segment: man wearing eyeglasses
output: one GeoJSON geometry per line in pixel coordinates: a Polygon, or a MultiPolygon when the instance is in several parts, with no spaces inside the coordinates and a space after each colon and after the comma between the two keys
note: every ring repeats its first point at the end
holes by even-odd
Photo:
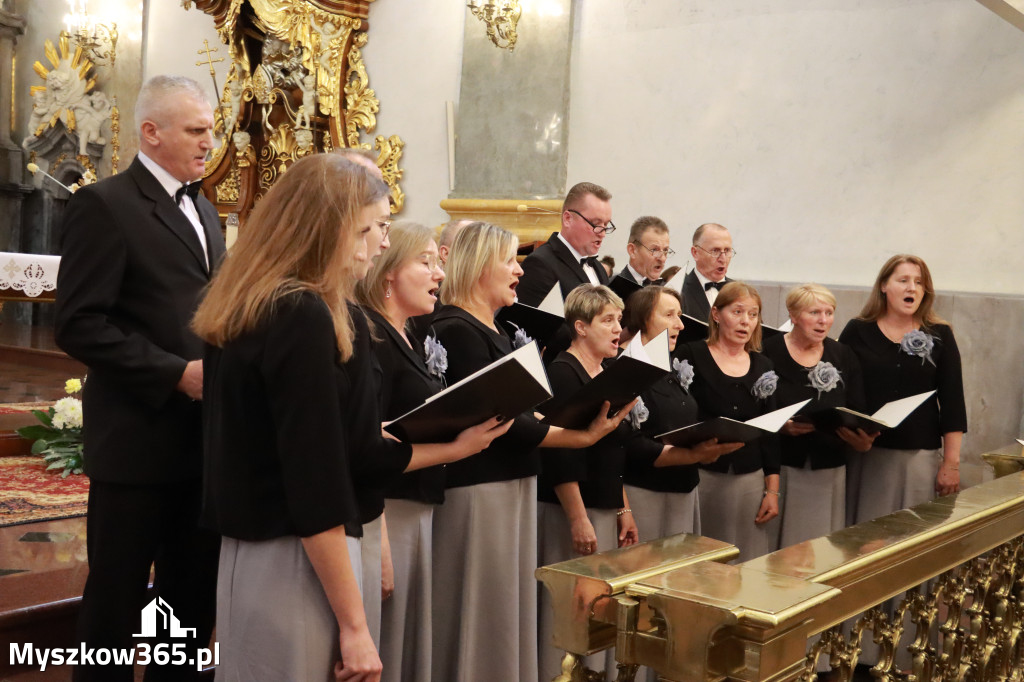
{"type": "Polygon", "coordinates": [[[565,198],[561,215],[561,231],[552,234],[548,241],[539,247],[525,259],[522,265],[524,272],[516,289],[518,300],[526,305],[537,306],[558,281],[564,299],[576,287],[585,283],[608,284],[609,279],[605,270],[597,261],[596,256],[605,237],[615,231],[615,227],[611,220],[611,194],[600,185],[584,182],[572,187],[565,198]]]}
{"type": "MultiPolygon", "coordinates": [[[[629,287],[629,294],[641,287],[651,285],[663,285],[664,281],[661,276],[669,257],[676,253],[670,248],[670,237],[668,225],[658,217],[650,216],[642,216],[635,220],[630,230],[629,241],[627,245],[628,263],[617,275],[615,279],[622,279],[635,286],[629,287]]],[[[616,288],[614,279],[611,287],[616,288]]]]}
{"type": "Polygon", "coordinates": [[[691,251],[695,264],[694,268],[685,278],[682,289],[683,299],[683,313],[704,321],[709,319],[711,308],[722,286],[731,280],[726,276],[732,258],[736,255],[728,229],[721,225],[713,223],[706,223],[697,228],[693,235],[691,251]]]}

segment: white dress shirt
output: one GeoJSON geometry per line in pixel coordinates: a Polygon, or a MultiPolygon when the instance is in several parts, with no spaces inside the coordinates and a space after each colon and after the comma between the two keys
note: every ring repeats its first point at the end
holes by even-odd
{"type": "MultiPolygon", "coordinates": [[[[591,283],[597,285],[602,284],[594,268],[588,263],[580,265],[584,272],[588,277],[591,283]]],[[[557,235],[560,240],[566,245],[570,252],[578,263],[584,257],[576,251],[573,247],[559,232],[557,235]]]]}
{"type": "MultiPolygon", "coordinates": [[[[718,288],[713,287],[709,289],[705,288],[704,292],[710,305],[713,307],[719,292],[718,288]]],[[[702,288],[706,286],[711,280],[705,277],[698,269],[694,268],[694,271],[702,288]]]]}
{"type": "MultiPolygon", "coordinates": [[[[138,157],[145,167],[150,171],[173,200],[174,196],[183,183],[177,180],[158,164],[142,152],[139,152],[138,157]]],[[[209,257],[205,232],[194,203],[189,196],[185,193],[178,205],[190,222],[195,230],[200,243],[208,266],[209,266],[209,257]]]]}

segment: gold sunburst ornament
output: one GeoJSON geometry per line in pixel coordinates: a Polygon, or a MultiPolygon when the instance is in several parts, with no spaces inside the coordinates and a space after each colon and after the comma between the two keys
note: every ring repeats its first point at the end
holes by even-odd
{"type": "Polygon", "coordinates": [[[52,67],[50,70],[39,61],[34,62],[33,68],[37,75],[45,81],[46,85],[40,86],[31,86],[30,91],[34,103],[33,120],[30,125],[34,135],[39,136],[47,126],[53,127],[59,119],[71,133],[76,130],[74,106],[93,90],[97,79],[92,75],[93,63],[85,57],[81,47],[77,47],[71,53],[68,36],[62,36],[59,41],[60,53],[54,46],[51,40],[45,41],[45,54],[52,67]],[[48,120],[37,120],[40,111],[48,114],[48,120]]]}

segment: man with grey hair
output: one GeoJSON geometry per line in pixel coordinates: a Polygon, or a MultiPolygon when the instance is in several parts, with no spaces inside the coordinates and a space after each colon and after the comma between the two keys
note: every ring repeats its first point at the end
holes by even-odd
{"type": "MultiPolygon", "coordinates": [[[[196,660],[196,648],[209,645],[214,620],[219,536],[199,528],[202,465],[201,424],[203,376],[203,343],[189,329],[191,317],[225,250],[216,209],[199,191],[207,156],[213,145],[214,115],[201,87],[189,78],[158,75],[143,84],[135,107],[141,150],[127,171],[78,190],[70,199],[63,220],[56,309],[56,341],[63,350],[89,367],[84,392],[84,467],[90,478],[87,530],[89,572],[79,613],[78,635],[85,648],[133,649],[152,568],[156,593],[183,628],[195,628],[194,638],[175,640],[174,647],[185,644],[185,659],[196,660]]],[[[132,681],[132,665],[78,665],[73,680],[132,681]]],[[[147,666],[145,680],[197,679],[196,665],[152,665],[147,666]]],[[[170,632],[159,632],[151,648],[166,642],[170,632]]]]}
{"type": "Polygon", "coordinates": [[[726,276],[732,258],[735,254],[730,233],[724,226],[714,223],[707,223],[698,227],[692,238],[691,254],[695,263],[694,269],[685,277],[682,288],[683,302],[682,313],[706,322],[709,318],[712,306],[721,287],[731,280],[726,276]]]}

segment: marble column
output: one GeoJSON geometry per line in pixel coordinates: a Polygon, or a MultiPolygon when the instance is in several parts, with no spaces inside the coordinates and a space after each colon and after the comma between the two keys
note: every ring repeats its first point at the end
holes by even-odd
{"type": "Polygon", "coordinates": [[[548,0],[524,7],[517,28],[518,38],[513,51],[496,47],[487,37],[485,24],[466,10],[460,97],[456,119],[455,186],[451,199],[561,199],[566,190],[570,69],[573,21],[573,0],[548,0]]]}

